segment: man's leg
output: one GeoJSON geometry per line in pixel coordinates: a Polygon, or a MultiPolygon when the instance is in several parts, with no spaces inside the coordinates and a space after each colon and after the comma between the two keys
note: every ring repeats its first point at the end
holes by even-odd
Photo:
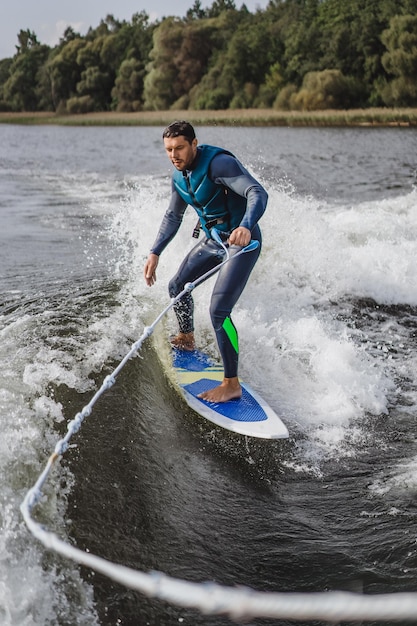
{"type": "MultiPolygon", "coordinates": [[[[176,297],[184,288],[187,283],[192,282],[217,265],[223,260],[223,251],[213,242],[205,238],[194,247],[188,254],[183,261],[177,273],[171,280],[169,284],[169,294],[171,298],[176,297]]],[[[174,305],[174,309],[179,325],[179,334],[171,340],[172,345],[181,349],[191,350],[195,348],[194,339],[194,302],[191,293],[187,293],[174,305]]]]}
{"type": "MultiPolygon", "coordinates": [[[[238,334],[231,318],[231,312],[239,298],[247,282],[260,253],[260,245],[256,250],[242,254],[238,258],[230,260],[220,271],[212,295],[210,313],[224,367],[224,380],[220,386],[204,393],[200,397],[211,402],[222,402],[241,397],[241,388],[238,379],[238,363],[239,355],[238,334]]],[[[253,237],[261,241],[260,232],[256,227],[253,233],[253,237]]],[[[231,255],[235,254],[240,248],[232,246],[229,250],[231,255]]]]}

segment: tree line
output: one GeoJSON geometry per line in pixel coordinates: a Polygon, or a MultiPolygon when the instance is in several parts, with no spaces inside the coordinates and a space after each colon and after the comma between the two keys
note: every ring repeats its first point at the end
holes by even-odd
{"type": "Polygon", "coordinates": [[[109,15],[83,36],[68,27],[56,47],[42,44],[31,30],[20,30],[15,56],[0,60],[0,111],[54,111],[58,113],[82,113],[96,111],[119,111],[250,108],[271,108],[293,110],[308,110],[378,106],[417,106],[417,0],[271,0],[265,9],[251,13],[244,4],[238,9],[233,0],[215,0],[209,8],[203,9],[200,0],[196,0],[184,18],[166,17],[152,24],[144,11],[134,14],[130,21],[120,21],[109,15]]]}

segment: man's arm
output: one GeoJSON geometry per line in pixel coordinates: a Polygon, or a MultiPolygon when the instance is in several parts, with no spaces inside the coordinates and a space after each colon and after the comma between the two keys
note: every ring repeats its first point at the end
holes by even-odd
{"type": "Polygon", "coordinates": [[[144,268],[144,277],[148,286],[152,286],[156,280],[156,270],[159,260],[159,256],[175,235],[180,227],[187,204],[182,199],[177,192],[173,189],[170,204],[162,220],[157,236],[146,261],[144,268]]]}
{"type": "MultiPolygon", "coordinates": [[[[236,158],[230,155],[223,153],[215,156],[211,163],[210,174],[210,178],[217,184],[221,184],[247,199],[246,211],[239,227],[251,231],[265,211],[268,199],[268,194],[261,184],[256,180],[236,158]]],[[[238,245],[248,245],[239,243],[238,245]]]]}
{"type": "Polygon", "coordinates": [[[174,188],[173,189],[171,199],[167,210],[163,218],[155,241],[150,252],[159,256],[176,234],[181,224],[187,204],[180,196],[174,188]]]}

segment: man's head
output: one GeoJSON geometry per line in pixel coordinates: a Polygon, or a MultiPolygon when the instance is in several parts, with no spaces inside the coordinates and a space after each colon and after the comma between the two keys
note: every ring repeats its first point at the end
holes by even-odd
{"type": "Polygon", "coordinates": [[[177,121],[170,124],[163,132],[164,145],[168,156],[176,169],[180,171],[184,171],[189,168],[196,156],[197,152],[197,141],[194,129],[190,123],[185,121],[177,121]]]}

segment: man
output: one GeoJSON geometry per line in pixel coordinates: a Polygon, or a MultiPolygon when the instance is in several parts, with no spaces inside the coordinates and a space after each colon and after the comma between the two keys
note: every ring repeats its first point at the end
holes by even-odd
{"type": "MultiPolygon", "coordinates": [[[[259,241],[258,248],[228,261],[219,271],[211,298],[210,313],[224,367],[224,379],[220,385],[199,395],[207,402],[225,402],[242,397],[242,391],[238,377],[238,349],[237,332],[230,317],[231,312],[242,292],[259,255],[261,246],[261,233],[257,223],[265,210],[268,197],[264,189],[228,150],[207,145],[199,146],[193,127],[186,121],[177,121],[169,125],[163,132],[163,139],[166,152],[174,167],[171,201],[163,219],[155,242],[145,264],[144,275],[147,285],[152,286],[155,282],[159,256],[178,231],[187,205],[193,206],[200,220],[193,233],[197,238],[201,228],[204,238],[187,254],[178,271],[169,284],[169,296],[174,299],[187,285],[224,260],[224,250],[211,236],[211,228],[216,228],[229,249],[231,257],[253,239],[259,241]]],[[[170,340],[173,346],[185,350],[195,350],[193,310],[193,299],[191,293],[187,293],[174,307],[179,325],[179,334],[170,340]]]]}

